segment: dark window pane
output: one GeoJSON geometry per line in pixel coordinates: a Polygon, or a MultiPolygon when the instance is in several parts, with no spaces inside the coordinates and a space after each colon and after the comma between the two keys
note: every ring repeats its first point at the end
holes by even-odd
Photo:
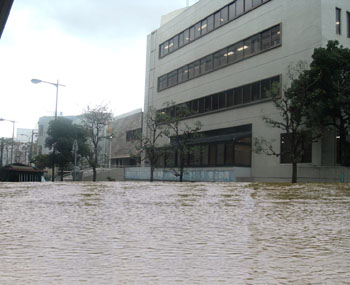
{"type": "Polygon", "coordinates": [[[217,146],[217,158],[216,165],[224,165],[225,159],[225,144],[223,143],[218,143],[217,146]]]}
{"type": "Polygon", "coordinates": [[[199,100],[193,100],[191,104],[191,111],[194,115],[195,114],[199,112],[199,100]]]}
{"type": "Polygon", "coordinates": [[[177,50],[178,48],[179,36],[178,35],[174,37],[174,45],[173,50],[177,50]]]}
{"type": "Polygon", "coordinates": [[[250,38],[244,41],[244,57],[249,57],[251,54],[251,38],[250,38]]]}
{"type": "Polygon", "coordinates": [[[347,12],[347,37],[350,38],[350,12],[347,12]]]}
{"type": "Polygon", "coordinates": [[[205,109],[204,111],[206,112],[211,111],[212,106],[211,103],[212,99],[211,101],[212,97],[211,96],[207,96],[206,98],[205,96],[205,109]]]}
{"type": "Polygon", "coordinates": [[[205,111],[205,98],[201,98],[200,100],[199,98],[199,113],[204,113],[205,111]]]}
{"type": "Polygon", "coordinates": [[[201,24],[200,22],[196,24],[194,28],[195,30],[195,36],[194,34],[195,38],[199,38],[201,35],[201,24]]]}
{"type": "Polygon", "coordinates": [[[208,24],[207,28],[207,32],[209,32],[213,30],[214,28],[214,15],[212,15],[208,17],[207,20],[207,26],[208,24]]]}
{"type": "Polygon", "coordinates": [[[249,103],[251,100],[251,85],[247,85],[243,87],[243,103],[249,103]]]}
{"type": "Polygon", "coordinates": [[[267,98],[268,94],[270,91],[270,81],[268,78],[267,80],[263,80],[261,83],[261,97],[262,99],[267,98]]]}
{"type": "Polygon", "coordinates": [[[247,11],[251,9],[252,9],[252,0],[245,0],[245,11],[247,11]]]}
{"type": "Polygon", "coordinates": [[[190,79],[194,78],[195,71],[194,70],[194,63],[192,63],[188,65],[188,72],[189,76],[188,74],[188,79],[190,79]]]}
{"type": "Polygon", "coordinates": [[[278,76],[271,78],[271,92],[275,94],[273,95],[279,95],[281,92],[281,90],[280,77],[278,76]]]}
{"type": "Polygon", "coordinates": [[[195,38],[195,29],[193,25],[189,30],[189,36],[190,34],[189,38],[190,36],[190,41],[193,41],[195,38]]]}
{"type": "Polygon", "coordinates": [[[234,91],[234,105],[237,105],[242,104],[243,101],[242,96],[243,94],[242,89],[240,86],[239,88],[235,88],[234,91]]]}
{"type": "Polygon", "coordinates": [[[213,55],[210,55],[206,57],[205,60],[206,64],[205,62],[205,71],[208,72],[212,70],[213,68],[213,55]]]}
{"type": "Polygon", "coordinates": [[[280,44],[280,26],[278,26],[271,29],[271,45],[274,46],[275,46],[280,44]]]}
{"type": "Polygon", "coordinates": [[[201,34],[203,35],[207,33],[207,29],[208,25],[207,23],[207,19],[206,19],[202,21],[201,24],[201,34]]]}
{"type": "Polygon", "coordinates": [[[177,84],[177,70],[173,71],[168,74],[168,87],[169,87],[173,86],[177,84]]]}
{"type": "Polygon", "coordinates": [[[209,165],[216,165],[216,145],[212,144],[210,145],[209,146],[209,165]]]}
{"type": "Polygon", "coordinates": [[[252,85],[252,99],[253,101],[261,99],[260,98],[260,82],[258,82],[253,84],[252,85]]]}
{"type": "Polygon", "coordinates": [[[199,146],[194,146],[192,150],[193,164],[191,165],[198,166],[199,166],[201,161],[201,147],[199,146]]]}
{"type": "Polygon", "coordinates": [[[190,39],[189,33],[189,29],[188,29],[184,31],[184,43],[185,45],[189,43],[190,39]]]}
{"type": "Polygon", "coordinates": [[[160,45],[160,57],[163,57],[165,54],[165,44],[166,43],[160,45]]]}
{"type": "Polygon", "coordinates": [[[167,87],[167,75],[168,74],[164,75],[159,78],[158,87],[160,91],[166,89],[167,87]]]}
{"type": "Polygon", "coordinates": [[[225,48],[214,54],[214,69],[224,66],[227,64],[227,49],[225,48]]]}
{"type": "Polygon", "coordinates": [[[235,60],[235,46],[233,45],[234,46],[230,46],[227,51],[228,64],[230,64],[234,62],[235,60]]]}
{"type": "Polygon", "coordinates": [[[236,16],[238,16],[244,13],[244,0],[237,0],[236,3],[236,16]]]}
{"type": "Polygon", "coordinates": [[[341,33],[341,9],[337,8],[336,9],[336,34],[340,35],[341,33]]]}
{"type": "Polygon", "coordinates": [[[234,144],[232,143],[226,143],[225,146],[225,165],[229,166],[232,165],[233,165],[234,146],[234,144]]]}
{"type": "Polygon", "coordinates": [[[251,38],[251,54],[255,54],[259,52],[260,52],[261,46],[261,38],[259,33],[258,35],[256,35],[252,37],[251,38]]]}
{"type": "Polygon", "coordinates": [[[242,145],[236,144],[235,147],[235,152],[234,156],[235,160],[235,165],[242,166],[247,166],[247,167],[251,165],[251,146],[249,145],[242,145]]]}
{"type": "Polygon", "coordinates": [[[262,2],[262,0],[252,0],[253,4],[253,7],[259,6],[262,2]]]}
{"type": "Polygon", "coordinates": [[[169,42],[169,53],[173,51],[174,49],[174,39],[171,39],[169,42]]]}
{"type": "Polygon", "coordinates": [[[221,9],[220,14],[221,12],[221,19],[220,17],[221,25],[222,25],[226,23],[227,23],[228,19],[228,6],[225,6],[225,7],[221,9]]]}
{"type": "Polygon", "coordinates": [[[219,107],[219,101],[218,94],[214,94],[213,96],[212,94],[212,110],[217,110],[219,107]]]}
{"type": "Polygon", "coordinates": [[[236,17],[236,3],[234,2],[233,4],[229,5],[229,19],[232,20],[236,17]]]}
{"type": "Polygon", "coordinates": [[[200,163],[204,166],[207,166],[209,163],[209,146],[207,145],[202,145],[201,149],[202,153],[202,163],[200,163]]]}
{"type": "Polygon", "coordinates": [[[184,33],[181,33],[179,36],[179,47],[182,47],[184,44],[184,33]]]}
{"type": "Polygon", "coordinates": [[[206,72],[205,65],[206,63],[206,59],[204,58],[203,57],[200,61],[200,72],[201,74],[205,74],[206,72]]]}
{"type": "Polygon", "coordinates": [[[217,29],[221,24],[221,18],[220,11],[216,13],[215,12],[214,19],[215,19],[214,22],[215,29],[217,29]]]}
{"type": "Polygon", "coordinates": [[[199,60],[195,62],[194,65],[194,77],[196,77],[200,75],[200,60],[199,60]]]}
{"type": "Polygon", "coordinates": [[[265,50],[271,47],[271,30],[268,30],[262,33],[262,50],[265,50]]]}
{"type": "Polygon", "coordinates": [[[219,108],[221,109],[226,107],[226,94],[225,92],[221,92],[220,94],[219,92],[219,108]]]}
{"type": "Polygon", "coordinates": [[[233,89],[230,89],[232,90],[228,90],[226,93],[227,101],[227,107],[233,106],[234,104],[234,96],[233,89]]]}
{"type": "Polygon", "coordinates": [[[178,72],[178,82],[181,83],[187,80],[188,80],[188,68],[189,67],[185,66],[181,68],[180,68],[178,72]]]}
{"type": "Polygon", "coordinates": [[[235,61],[237,61],[243,59],[244,43],[242,42],[244,41],[240,42],[234,45],[235,50],[235,54],[234,56],[235,61]]]}

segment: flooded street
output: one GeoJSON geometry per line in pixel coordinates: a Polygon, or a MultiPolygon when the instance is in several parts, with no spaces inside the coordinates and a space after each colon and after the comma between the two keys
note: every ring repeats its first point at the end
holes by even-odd
{"type": "Polygon", "coordinates": [[[350,284],[350,190],[337,185],[299,185],[282,188],[277,185],[265,185],[241,183],[212,184],[208,183],[159,183],[108,182],[104,183],[73,183],[0,184],[0,284],[210,284],[350,284]]]}

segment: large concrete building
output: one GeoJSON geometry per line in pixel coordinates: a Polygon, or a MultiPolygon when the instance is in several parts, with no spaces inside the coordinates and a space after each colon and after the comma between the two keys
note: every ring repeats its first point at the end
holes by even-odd
{"type": "MultiPolygon", "coordinates": [[[[291,165],[288,160],[254,153],[251,143],[256,136],[275,140],[273,147],[278,151],[284,145],[283,136],[279,130],[268,127],[262,119],[263,114],[278,119],[279,113],[266,93],[273,82],[280,82],[281,86],[286,86],[290,83],[287,75],[288,67],[300,61],[311,62],[311,56],[315,48],[325,46],[329,40],[337,40],[346,47],[350,47],[350,0],[341,0],[201,0],[192,6],[171,16],[169,20],[162,20],[162,25],[148,36],[145,99],[144,113],[152,107],[158,110],[164,108],[164,103],[187,104],[194,114],[185,120],[189,125],[199,120],[203,123],[202,131],[205,139],[198,142],[201,151],[196,155],[188,158],[188,179],[202,180],[217,175],[221,180],[246,181],[288,181],[291,175],[291,165]]],[[[336,136],[332,135],[306,146],[303,162],[299,164],[299,179],[305,181],[338,180],[340,173],[349,174],[347,168],[342,168],[336,164],[336,136]]],[[[174,108],[168,112],[177,112],[174,108]]]]}

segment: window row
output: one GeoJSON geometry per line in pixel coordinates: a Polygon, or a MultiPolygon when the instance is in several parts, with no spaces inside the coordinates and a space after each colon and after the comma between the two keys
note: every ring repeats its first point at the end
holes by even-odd
{"type": "Polygon", "coordinates": [[[217,11],[189,28],[166,41],[159,46],[159,57],[161,58],[186,45],[193,41],[222,26],[228,22],[233,20],[238,17],[248,12],[252,9],[265,3],[271,0],[237,0],[217,11]]]}
{"type": "MultiPolygon", "coordinates": [[[[251,154],[252,152],[251,135],[237,140],[236,141],[216,142],[211,143],[194,145],[189,148],[185,155],[184,163],[185,167],[217,166],[232,166],[251,167],[251,154]]],[[[180,161],[178,152],[165,151],[158,161],[157,166],[160,167],[177,167],[180,161]]]]}
{"type": "Polygon", "coordinates": [[[142,129],[140,128],[132,130],[126,132],[126,141],[129,142],[134,141],[138,139],[140,139],[142,133],[142,129]]]}
{"type": "Polygon", "coordinates": [[[186,117],[195,115],[227,108],[261,100],[268,98],[268,94],[272,92],[276,93],[280,93],[280,75],[267,79],[231,89],[218,93],[210,95],[197,99],[163,109],[161,112],[165,112],[169,117],[186,117]]]}
{"type": "Polygon", "coordinates": [[[232,45],[224,48],[216,52],[170,72],[158,78],[158,92],[182,83],[220,68],[233,64],[244,59],[255,55],[261,52],[280,45],[281,43],[281,29],[280,24],[271,28],[232,45]]]}

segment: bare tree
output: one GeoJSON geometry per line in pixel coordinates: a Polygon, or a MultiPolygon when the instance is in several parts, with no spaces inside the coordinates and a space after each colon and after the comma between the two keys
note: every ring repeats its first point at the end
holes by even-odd
{"type": "Polygon", "coordinates": [[[91,148],[89,153],[86,157],[90,166],[92,167],[93,171],[93,181],[96,181],[97,174],[96,169],[99,165],[100,143],[105,139],[107,139],[106,133],[106,129],[108,125],[108,123],[112,120],[113,116],[112,114],[106,106],[102,106],[98,105],[91,109],[87,107],[82,116],[83,127],[87,130],[89,140],[91,144],[91,148]]]}

